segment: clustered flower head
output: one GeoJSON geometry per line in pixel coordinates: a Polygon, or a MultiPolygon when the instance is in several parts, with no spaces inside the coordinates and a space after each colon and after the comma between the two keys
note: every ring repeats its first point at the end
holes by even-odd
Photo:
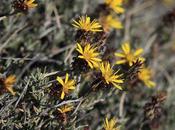
{"type": "Polygon", "coordinates": [[[102,25],[105,32],[109,32],[112,29],[122,29],[123,27],[123,26],[118,16],[118,14],[123,14],[125,11],[123,7],[122,8],[123,2],[123,0],[105,0],[105,3],[101,5],[104,5],[105,5],[105,9],[104,6],[101,7],[103,7],[102,10],[104,10],[100,12],[99,19],[101,25],[102,25]]]}
{"type": "Polygon", "coordinates": [[[101,27],[102,27],[96,19],[95,21],[95,19],[91,21],[90,17],[86,16],[82,16],[81,18],[80,16],[78,21],[74,20],[73,19],[73,24],[72,25],[78,29],[86,31],[98,32],[102,31],[101,27]]]}
{"type": "Polygon", "coordinates": [[[101,58],[100,60],[99,55],[100,55],[97,51],[97,47],[91,47],[93,46],[89,43],[87,43],[83,48],[78,42],[77,45],[77,49],[76,49],[79,53],[80,55],[78,57],[85,60],[87,62],[91,69],[96,68],[98,67],[100,62],[101,62],[101,58]]]}
{"type": "Polygon", "coordinates": [[[120,21],[117,17],[113,17],[112,15],[106,15],[108,16],[104,16],[100,18],[100,22],[103,26],[105,32],[108,32],[111,28],[118,29],[122,29],[123,27],[122,23],[120,21]]]}
{"type": "Polygon", "coordinates": [[[129,65],[131,67],[137,62],[141,63],[142,65],[142,67],[140,67],[137,73],[138,73],[137,76],[138,74],[138,79],[144,83],[147,87],[151,88],[155,87],[156,84],[152,81],[151,80],[152,76],[152,72],[151,69],[145,67],[144,64],[145,58],[140,55],[143,53],[143,49],[141,48],[136,49],[135,51],[131,49],[131,46],[129,42],[124,42],[126,43],[123,43],[121,47],[123,52],[117,53],[119,52],[115,53],[115,55],[118,59],[119,58],[116,62],[117,65],[129,65]]]}
{"type": "Polygon", "coordinates": [[[116,64],[123,64],[128,63],[130,67],[131,66],[132,66],[134,62],[136,62],[138,60],[142,62],[145,60],[142,56],[141,58],[141,54],[143,53],[143,49],[141,48],[139,48],[134,51],[131,50],[131,48],[130,43],[126,42],[122,44],[122,48],[123,52],[119,53],[115,53],[115,56],[120,58],[120,60],[118,60],[117,59],[116,64]]]}
{"type": "Polygon", "coordinates": [[[107,120],[109,119],[107,118],[106,117],[103,125],[104,130],[119,130],[118,126],[117,128],[117,123],[116,119],[112,118],[111,120],[107,120]]]}
{"type": "Polygon", "coordinates": [[[69,79],[69,75],[70,74],[66,73],[65,80],[64,80],[60,77],[58,75],[57,79],[58,83],[60,83],[62,88],[61,95],[61,97],[59,98],[64,99],[66,94],[68,94],[70,90],[74,90],[75,88],[75,84],[76,84],[75,80],[72,79],[72,80],[69,79]]]}
{"type": "Polygon", "coordinates": [[[114,85],[114,87],[116,87],[118,89],[122,90],[122,88],[119,84],[123,83],[123,79],[121,79],[121,75],[116,74],[118,73],[118,71],[114,73],[112,68],[111,67],[109,62],[105,62],[107,63],[101,63],[99,69],[100,67],[100,70],[102,74],[102,76],[107,84],[109,85],[110,84],[114,85]]]}

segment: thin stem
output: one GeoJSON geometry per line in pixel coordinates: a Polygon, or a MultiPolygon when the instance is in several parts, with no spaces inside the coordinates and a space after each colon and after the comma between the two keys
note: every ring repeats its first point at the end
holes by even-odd
{"type": "Polygon", "coordinates": [[[18,11],[14,11],[11,13],[6,13],[0,14],[0,18],[3,17],[8,17],[16,14],[20,12],[18,11]]]}
{"type": "Polygon", "coordinates": [[[124,107],[124,103],[126,95],[126,92],[124,92],[121,97],[120,100],[119,111],[119,115],[122,119],[124,116],[124,111],[123,113],[124,107]]]}

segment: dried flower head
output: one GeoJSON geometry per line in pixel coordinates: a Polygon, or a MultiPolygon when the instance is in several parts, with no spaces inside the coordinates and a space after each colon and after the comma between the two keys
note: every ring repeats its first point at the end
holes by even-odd
{"type": "Polygon", "coordinates": [[[59,82],[62,86],[61,99],[64,99],[66,93],[67,95],[69,92],[69,90],[74,90],[75,88],[75,80],[69,80],[69,75],[70,74],[66,73],[65,81],[64,82],[62,78],[58,76],[57,78],[58,84],[59,82]]]}
{"type": "Polygon", "coordinates": [[[98,49],[95,47],[93,47],[89,44],[91,43],[88,43],[84,46],[86,47],[82,47],[79,43],[77,43],[77,47],[76,49],[80,54],[78,57],[85,60],[88,64],[90,67],[90,68],[94,69],[92,68],[96,68],[98,67],[100,62],[101,62],[101,59],[97,57],[100,55],[96,50],[98,49]]]}
{"type": "Polygon", "coordinates": [[[103,126],[105,130],[119,130],[119,128],[117,128],[116,124],[117,126],[117,122],[116,119],[112,118],[114,119],[109,120],[106,118],[105,117],[104,125],[103,126]]]}
{"type": "Polygon", "coordinates": [[[143,62],[145,60],[144,58],[140,56],[143,52],[143,49],[141,48],[135,50],[137,51],[133,52],[131,49],[130,43],[127,42],[122,44],[122,48],[123,52],[119,53],[115,53],[115,56],[121,58],[120,60],[116,61],[116,64],[123,64],[128,63],[130,67],[131,66],[132,66],[134,62],[136,62],[138,60],[143,62]]]}
{"type": "Polygon", "coordinates": [[[149,121],[149,125],[152,126],[156,126],[156,127],[160,125],[160,122],[161,118],[163,115],[164,114],[163,103],[166,99],[167,95],[165,92],[160,92],[160,93],[154,96],[152,96],[151,101],[149,101],[145,104],[144,109],[144,113],[145,119],[149,121]]]}
{"type": "Polygon", "coordinates": [[[112,9],[117,13],[124,13],[125,9],[122,7],[123,1],[124,0],[105,0],[106,5],[110,6],[108,7],[112,9]]]}
{"type": "Polygon", "coordinates": [[[71,105],[64,105],[56,110],[60,111],[59,112],[63,114],[64,113],[66,113],[72,111],[74,107],[71,105]]]}
{"type": "Polygon", "coordinates": [[[111,67],[109,62],[105,62],[107,63],[101,63],[99,68],[102,74],[102,76],[107,84],[109,85],[110,84],[115,85],[113,86],[121,90],[122,90],[122,88],[119,84],[123,83],[123,79],[121,79],[121,75],[116,74],[118,73],[118,71],[114,73],[112,68],[111,67]]]}
{"type": "Polygon", "coordinates": [[[67,105],[67,104],[57,109],[59,113],[59,118],[61,122],[65,125],[66,125],[68,121],[67,122],[68,118],[68,113],[72,111],[73,110],[73,106],[71,105],[67,105]]]}
{"type": "Polygon", "coordinates": [[[163,22],[166,26],[169,26],[174,25],[175,21],[175,8],[173,8],[173,9],[169,11],[165,14],[164,14],[162,18],[163,22]]]}
{"type": "Polygon", "coordinates": [[[7,92],[8,91],[13,95],[17,94],[16,93],[13,89],[13,86],[16,81],[16,76],[12,75],[11,75],[6,78],[5,79],[1,78],[0,81],[3,87],[3,90],[4,88],[7,92]]]}
{"type": "Polygon", "coordinates": [[[120,22],[118,18],[115,18],[111,15],[107,15],[109,16],[105,16],[101,18],[100,17],[100,21],[102,25],[105,32],[107,32],[111,29],[113,28],[116,29],[122,29],[123,27],[122,23],[120,22]]]}
{"type": "Polygon", "coordinates": [[[73,24],[72,25],[77,28],[81,30],[87,31],[98,32],[102,31],[101,27],[102,27],[97,20],[93,19],[95,20],[91,21],[90,17],[86,16],[82,16],[81,18],[80,16],[78,21],[73,20],[73,24]]]}
{"type": "Polygon", "coordinates": [[[151,80],[153,74],[151,70],[152,69],[147,68],[143,66],[138,73],[138,78],[145,83],[146,86],[150,88],[155,87],[156,83],[152,81],[151,80]]]}
{"type": "Polygon", "coordinates": [[[38,4],[35,3],[35,0],[14,0],[12,4],[12,6],[13,6],[15,10],[26,12],[28,11],[28,9],[36,7],[38,4]]]}

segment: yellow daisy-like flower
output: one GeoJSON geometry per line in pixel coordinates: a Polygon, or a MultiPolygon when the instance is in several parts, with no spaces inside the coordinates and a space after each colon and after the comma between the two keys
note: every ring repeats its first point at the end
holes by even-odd
{"type": "Polygon", "coordinates": [[[98,32],[102,31],[101,27],[102,27],[97,20],[90,21],[92,20],[89,19],[91,18],[87,16],[83,16],[79,18],[79,21],[77,21],[73,20],[74,23],[72,25],[77,28],[83,30],[87,31],[98,32]]]}
{"type": "Polygon", "coordinates": [[[114,118],[109,121],[106,117],[105,119],[104,124],[103,126],[105,130],[118,130],[120,129],[116,127],[116,124],[117,122],[114,118]]]}
{"type": "Polygon", "coordinates": [[[26,4],[28,8],[33,8],[37,6],[39,4],[33,3],[36,1],[34,0],[25,0],[24,2],[25,6],[26,4]]]}
{"type": "Polygon", "coordinates": [[[122,43],[122,48],[123,52],[121,53],[115,53],[115,56],[121,58],[121,60],[116,61],[116,64],[122,64],[129,63],[129,66],[132,66],[134,62],[136,62],[138,60],[142,62],[144,62],[145,59],[144,58],[140,56],[143,52],[143,49],[142,48],[136,49],[136,51],[134,52],[132,51],[129,43],[127,42],[123,44],[122,43]]]}
{"type": "Polygon", "coordinates": [[[121,79],[121,75],[116,74],[118,73],[118,71],[114,73],[113,70],[110,65],[109,62],[105,62],[107,63],[101,63],[100,66],[100,70],[102,74],[102,76],[107,84],[111,84],[110,83],[112,84],[117,88],[121,90],[122,90],[122,87],[119,85],[117,85],[123,83],[123,79],[121,79]]]}
{"type": "Polygon", "coordinates": [[[102,17],[100,20],[101,23],[105,32],[108,32],[111,28],[118,29],[122,29],[123,27],[122,23],[120,22],[118,18],[113,18],[112,15],[107,15],[109,16],[102,17]]]}
{"type": "Polygon", "coordinates": [[[76,49],[80,54],[78,57],[82,59],[86,60],[86,61],[90,67],[90,68],[94,69],[92,68],[96,68],[98,67],[100,62],[101,62],[101,59],[97,57],[100,55],[96,50],[98,49],[96,47],[92,47],[88,42],[85,46],[86,47],[82,47],[79,43],[77,43],[77,47],[76,49]]]}
{"type": "Polygon", "coordinates": [[[140,70],[138,74],[138,78],[142,81],[144,82],[147,87],[152,88],[156,86],[156,83],[152,81],[151,82],[151,78],[153,74],[151,70],[152,69],[147,68],[143,66],[140,70]]]}
{"type": "Polygon", "coordinates": [[[117,13],[124,13],[125,9],[122,7],[123,1],[124,0],[105,0],[105,3],[112,9],[117,13]]]}
{"type": "Polygon", "coordinates": [[[12,95],[15,95],[16,93],[15,91],[14,93],[13,86],[16,81],[16,76],[12,75],[8,76],[4,81],[3,84],[5,89],[9,91],[12,95]]]}
{"type": "Polygon", "coordinates": [[[63,114],[68,112],[72,111],[74,107],[71,105],[65,105],[57,109],[59,112],[63,114]]]}
{"type": "Polygon", "coordinates": [[[66,73],[65,81],[64,82],[62,78],[58,76],[57,79],[57,80],[62,86],[61,99],[64,99],[66,93],[67,95],[69,92],[69,90],[74,90],[75,88],[75,80],[69,80],[69,75],[70,74],[66,73]]]}

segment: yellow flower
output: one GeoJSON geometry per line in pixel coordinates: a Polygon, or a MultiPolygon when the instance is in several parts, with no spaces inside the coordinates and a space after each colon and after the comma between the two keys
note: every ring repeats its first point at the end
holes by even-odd
{"type": "Polygon", "coordinates": [[[140,70],[138,74],[138,78],[142,81],[144,82],[147,87],[151,88],[155,87],[156,83],[152,81],[151,82],[151,78],[153,74],[151,70],[152,69],[147,68],[143,66],[140,70]]]}
{"type": "Polygon", "coordinates": [[[124,9],[122,6],[123,2],[123,0],[105,0],[105,3],[112,9],[117,13],[124,13],[125,10],[124,9]]]}
{"type": "Polygon", "coordinates": [[[13,86],[16,81],[16,76],[12,75],[11,75],[9,76],[5,79],[3,85],[4,83],[4,88],[9,91],[12,95],[15,95],[16,93],[15,91],[14,93],[13,86]]]}
{"type": "Polygon", "coordinates": [[[100,70],[102,74],[102,76],[107,84],[111,84],[110,83],[112,84],[117,88],[121,90],[122,90],[122,87],[117,84],[119,84],[123,83],[123,79],[121,79],[121,75],[116,74],[118,73],[118,71],[114,73],[113,70],[110,65],[109,62],[105,62],[107,63],[101,63],[100,66],[100,70]]]}
{"type": "Polygon", "coordinates": [[[174,0],[163,0],[163,3],[168,6],[171,6],[175,3],[174,0]]]}
{"type": "Polygon", "coordinates": [[[135,61],[140,60],[142,63],[145,59],[144,58],[140,56],[143,52],[143,49],[142,48],[136,49],[136,51],[134,52],[132,51],[129,43],[127,42],[123,44],[122,47],[123,52],[121,53],[115,53],[116,58],[117,57],[119,57],[122,59],[117,61],[116,60],[116,64],[122,64],[129,63],[129,66],[132,66],[134,62],[137,62],[135,61]]]}
{"type": "Polygon", "coordinates": [[[71,105],[65,105],[57,109],[59,112],[63,114],[69,112],[73,110],[73,106],[71,105]]]}
{"type": "Polygon", "coordinates": [[[86,47],[82,47],[79,43],[77,43],[77,47],[76,49],[80,54],[78,57],[82,59],[86,60],[86,61],[90,67],[91,68],[96,68],[98,67],[100,62],[102,61],[100,60],[102,59],[98,58],[99,54],[96,50],[98,49],[96,47],[92,47],[88,42],[85,46],[86,47]]]}
{"type": "Polygon", "coordinates": [[[100,20],[104,30],[107,31],[108,31],[112,28],[117,29],[122,29],[123,27],[122,23],[120,22],[118,18],[113,18],[112,15],[107,15],[109,16],[102,17],[101,20],[100,20]]]}
{"type": "Polygon", "coordinates": [[[74,23],[72,25],[77,28],[83,30],[87,31],[98,32],[102,31],[103,30],[99,28],[103,27],[96,21],[98,20],[94,20],[92,21],[91,22],[90,17],[86,16],[81,16],[83,17],[79,17],[79,21],[77,21],[73,20],[74,23]]]}
{"type": "Polygon", "coordinates": [[[26,4],[28,8],[33,8],[37,6],[37,4],[33,2],[35,2],[35,0],[25,0],[24,2],[25,6],[26,4]]]}
{"type": "Polygon", "coordinates": [[[117,122],[114,118],[110,120],[110,121],[106,118],[104,122],[104,129],[107,130],[118,130],[120,129],[116,127],[116,124],[117,122]]]}
{"type": "Polygon", "coordinates": [[[75,88],[75,80],[69,80],[69,75],[70,74],[66,73],[65,81],[64,82],[62,78],[58,76],[57,79],[57,80],[62,86],[61,99],[64,99],[66,93],[67,95],[69,92],[69,90],[74,90],[75,88]]]}

